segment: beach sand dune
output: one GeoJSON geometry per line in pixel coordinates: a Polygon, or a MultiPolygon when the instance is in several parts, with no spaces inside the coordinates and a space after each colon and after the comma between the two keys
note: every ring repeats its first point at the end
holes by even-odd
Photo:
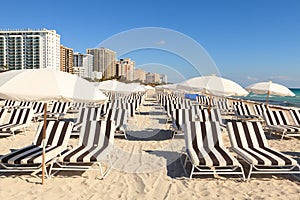
{"type": "MultiPolygon", "coordinates": [[[[0,199],[96,199],[166,199],[170,200],[183,199],[299,199],[300,191],[300,180],[288,175],[279,176],[265,175],[259,175],[253,176],[249,182],[243,182],[240,177],[221,176],[208,176],[196,178],[189,180],[186,176],[180,162],[181,151],[184,146],[184,139],[179,137],[172,139],[172,135],[167,124],[165,124],[165,114],[162,113],[162,109],[156,104],[154,98],[148,98],[145,105],[141,106],[140,112],[135,119],[130,119],[128,126],[128,140],[121,138],[115,138],[115,147],[112,153],[113,162],[114,166],[110,174],[103,180],[97,179],[97,171],[75,172],[60,172],[50,179],[46,179],[46,184],[43,186],[40,184],[41,180],[26,174],[1,174],[0,179],[0,199]]],[[[0,155],[6,154],[12,149],[17,149],[30,144],[34,137],[36,126],[36,124],[25,134],[17,134],[15,138],[11,137],[0,138],[0,155]]],[[[296,138],[288,138],[280,141],[280,137],[273,136],[268,137],[269,142],[272,147],[281,151],[291,156],[300,162],[300,140],[296,138]]],[[[225,145],[229,145],[228,135],[224,134],[225,145]]],[[[77,139],[71,139],[71,143],[76,144],[77,139]]]]}

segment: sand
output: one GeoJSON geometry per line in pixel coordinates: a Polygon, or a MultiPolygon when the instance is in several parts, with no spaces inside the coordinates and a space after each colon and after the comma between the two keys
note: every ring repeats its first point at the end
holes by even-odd
{"type": "MultiPolygon", "coordinates": [[[[181,153],[184,146],[184,139],[180,137],[173,138],[168,126],[165,122],[166,117],[161,108],[156,104],[155,99],[148,97],[136,117],[129,120],[128,140],[121,138],[115,138],[115,148],[112,153],[114,167],[108,176],[102,180],[98,180],[96,171],[78,172],[61,172],[50,179],[46,179],[46,184],[42,186],[40,179],[31,176],[27,173],[21,174],[1,174],[0,179],[0,199],[121,199],[221,199],[300,199],[300,179],[290,175],[254,175],[249,182],[243,182],[239,176],[207,176],[188,179],[184,172],[180,160],[181,153]]],[[[37,124],[34,124],[25,134],[21,133],[16,135],[15,138],[9,137],[0,138],[0,155],[10,152],[10,149],[17,149],[30,144],[33,140],[37,124]]],[[[273,135],[268,137],[270,146],[287,154],[296,159],[300,164],[300,140],[296,138],[287,138],[281,141],[279,136],[273,135]]],[[[224,137],[225,145],[229,146],[229,139],[225,132],[224,137]]],[[[76,144],[77,139],[71,139],[69,143],[76,144]]]]}

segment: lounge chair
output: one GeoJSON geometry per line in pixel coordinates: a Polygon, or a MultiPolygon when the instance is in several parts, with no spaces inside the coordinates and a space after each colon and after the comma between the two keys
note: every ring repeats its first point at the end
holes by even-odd
{"type": "Polygon", "coordinates": [[[101,112],[101,108],[99,107],[84,107],[86,108],[81,108],[79,112],[78,117],[74,125],[71,136],[78,136],[80,134],[80,130],[82,127],[84,121],[96,121],[100,120],[101,112]]]}
{"type": "Polygon", "coordinates": [[[4,108],[10,109],[15,106],[17,102],[14,100],[5,100],[3,107],[4,108]]]}
{"type": "Polygon", "coordinates": [[[256,113],[256,115],[257,115],[261,117],[263,117],[263,114],[264,112],[267,108],[268,107],[264,104],[256,104],[254,105],[254,109],[256,113]]]}
{"type": "Polygon", "coordinates": [[[53,170],[57,170],[61,171],[66,170],[80,171],[93,170],[98,170],[90,167],[95,163],[99,166],[101,178],[105,177],[111,169],[112,165],[110,154],[111,149],[112,151],[115,129],[115,125],[113,121],[108,121],[104,120],[102,121],[85,121],[81,130],[79,141],[78,145],[64,154],[59,157],[56,161],[51,164],[50,171],[49,173],[51,174],[53,170]],[[101,162],[105,160],[109,160],[109,166],[105,172],[103,172],[101,162]]]}
{"type": "MultiPolygon", "coordinates": [[[[43,133],[43,121],[38,127],[36,135],[34,140],[32,144],[28,146],[11,152],[7,154],[0,157],[0,165],[5,169],[0,169],[0,172],[23,172],[25,171],[34,172],[33,175],[41,171],[42,167],[42,153],[43,145],[42,141],[43,133]]],[[[67,144],[69,139],[73,124],[72,122],[58,121],[46,121],[46,137],[45,142],[46,146],[45,151],[45,160],[46,164],[51,160],[61,153],[67,148],[67,144]]]]}
{"type": "Polygon", "coordinates": [[[250,165],[250,170],[247,178],[249,181],[251,174],[282,174],[299,173],[299,166],[296,160],[292,159],[280,152],[273,149],[269,146],[260,122],[228,122],[228,131],[233,151],[241,158],[250,165]]]}
{"type": "Polygon", "coordinates": [[[14,109],[11,111],[9,119],[7,123],[3,124],[0,125],[0,135],[3,136],[7,136],[14,135],[16,130],[24,129],[24,131],[26,131],[26,127],[28,127],[31,123],[33,116],[33,110],[30,108],[17,108],[19,109],[14,109]]]}
{"type": "Polygon", "coordinates": [[[291,123],[289,121],[284,111],[280,110],[274,110],[266,109],[264,112],[264,117],[268,128],[270,133],[273,132],[281,133],[282,135],[281,139],[282,139],[286,136],[300,136],[300,126],[298,125],[294,125],[291,123]]]}
{"type": "Polygon", "coordinates": [[[124,109],[120,109],[121,108],[117,109],[109,109],[106,115],[104,116],[104,120],[113,121],[115,122],[116,131],[114,135],[117,136],[123,136],[127,139],[126,131],[127,127],[128,114],[126,110],[124,109]]]}
{"type": "MultiPolygon", "coordinates": [[[[60,102],[57,101],[53,102],[51,109],[48,111],[47,112],[47,119],[51,120],[52,119],[58,120],[66,114],[68,110],[70,103],[68,102],[60,102]]],[[[43,118],[43,114],[42,112],[39,116],[40,120],[41,119],[43,118]]]]}
{"type": "Polygon", "coordinates": [[[183,165],[185,170],[188,161],[192,164],[191,172],[189,177],[192,178],[193,175],[218,174],[237,174],[242,175],[244,180],[245,180],[243,169],[239,162],[234,158],[224,146],[223,143],[221,130],[219,122],[203,122],[197,121],[195,122],[186,122],[185,127],[185,139],[186,157],[185,161],[183,165]]]}
{"type": "Polygon", "coordinates": [[[240,105],[235,105],[233,106],[234,108],[237,119],[244,120],[253,120],[257,121],[263,119],[259,116],[254,114],[250,108],[247,104],[242,104],[240,105]]]}
{"type": "Polygon", "coordinates": [[[197,113],[193,106],[192,108],[188,109],[174,109],[172,113],[172,123],[173,137],[176,135],[182,135],[183,133],[183,125],[187,122],[189,122],[196,121],[197,117],[197,113]]]}
{"type": "Polygon", "coordinates": [[[291,109],[290,112],[290,114],[293,120],[295,125],[300,125],[300,110],[298,109],[291,109]]]}
{"type": "Polygon", "coordinates": [[[0,108],[0,127],[2,125],[4,121],[8,110],[4,108],[0,108]]]}

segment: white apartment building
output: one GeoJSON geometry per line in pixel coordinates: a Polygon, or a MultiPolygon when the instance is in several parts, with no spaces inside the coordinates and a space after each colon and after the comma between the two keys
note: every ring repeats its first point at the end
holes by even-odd
{"type": "Polygon", "coordinates": [[[160,74],[160,83],[167,83],[167,75],[163,74],[160,74]]]}
{"type": "Polygon", "coordinates": [[[161,83],[160,76],[160,74],[154,73],[150,73],[149,71],[146,75],[146,83],[161,83]]]}
{"type": "Polygon", "coordinates": [[[146,78],[146,72],[142,69],[135,69],[134,74],[134,80],[139,80],[137,81],[145,82],[146,78]]]}
{"type": "Polygon", "coordinates": [[[60,69],[60,35],[54,30],[41,29],[37,30],[27,29],[21,30],[0,30],[0,67],[6,67],[11,70],[20,69],[39,69],[46,68],[58,70],[60,69]]]}
{"type": "Polygon", "coordinates": [[[92,79],[93,77],[93,73],[92,75],[93,69],[93,55],[89,54],[74,53],[73,56],[73,74],[75,74],[79,76],[80,77],[84,78],[88,78],[92,79]]]}
{"type": "Polygon", "coordinates": [[[117,76],[121,76],[122,79],[129,81],[133,81],[134,79],[134,75],[135,61],[134,61],[129,58],[125,58],[127,59],[121,59],[117,61],[116,62],[116,68],[117,76]]]}
{"type": "Polygon", "coordinates": [[[87,49],[86,52],[94,56],[94,62],[93,71],[100,72],[101,72],[104,78],[110,78],[115,76],[116,74],[116,64],[115,66],[116,60],[116,52],[113,51],[109,49],[102,47],[99,48],[87,49]]]}

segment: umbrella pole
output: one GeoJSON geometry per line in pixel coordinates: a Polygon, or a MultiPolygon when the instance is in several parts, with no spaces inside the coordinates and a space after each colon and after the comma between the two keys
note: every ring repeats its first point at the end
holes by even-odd
{"type": "Polygon", "coordinates": [[[268,106],[269,97],[270,95],[270,91],[268,91],[266,101],[266,106],[268,106]]]}
{"type": "Polygon", "coordinates": [[[44,116],[43,131],[43,144],[42,159],[42,185],[44,185],[45,173],[45,146],[46,130],[46,126],[47,110],[47,104],[45,101],[44,106],[44,116]]]}

